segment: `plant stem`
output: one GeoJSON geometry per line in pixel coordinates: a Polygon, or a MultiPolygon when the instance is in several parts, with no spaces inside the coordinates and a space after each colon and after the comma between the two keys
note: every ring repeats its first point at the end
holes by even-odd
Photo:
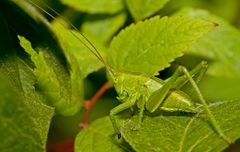
{"type": "Polygon", "coordinates": [[[70,138],[72,139],[67,139],[58,143],[54,144],[47,145],[47,152],[74,152],[74,139],[70,138]]]}

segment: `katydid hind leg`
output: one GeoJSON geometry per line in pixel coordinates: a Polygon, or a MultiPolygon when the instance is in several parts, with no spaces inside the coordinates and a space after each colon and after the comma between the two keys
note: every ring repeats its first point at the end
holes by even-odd
{"type": "MultiPolygon", "coordinates": [[[[197,84],[201,81],[207,70],[208,65],[207,61],[203,61],[196,66],[189,72],[191,76],[197,84]]],[[[189,80],[186,76],[187,75],[182,75],[184,76],[179,77],[175,83],[174,88],[182,89],[183,87],[187,89],[186,90],[192,89],[192,85],[188,84],[189,80]]]]}
{"type": "MultiPolygon", "coordinates": [[[[206,61],[203,61],[199,64],[196,67],[190,71],[189,72],[189,73],[194,81],[195,81],[196,84],[199,84],[200,80],[201,81],[207,70],[208,65],[206,61]]],[[[190,84],[188,77],[187,79],[186,75],[184,75],[179,78],[178,79],[176,82],[175,88],[180,89],[184,92],[190,96],[195,96],[194,91],[195,93],[194,87],[193,89],[191,82],[190,84]]]]}
{"type": "Polygon", "coordinates": [[[164,100],[168,94],[171,88],[173,88],[175,84],[175,82],[179,77],[182,73],[182,71],[178,68],[174,73],[172,77],[170,77],[167,81],[161,88],[156,91],[150,96],[148,101],[146,103],[146,109],[150,112],[154,112],[157,108],[158,110],[158,108],[164,100]]]}
{"type": "Polygon", "coordinates": [[[210,110],[200,90],[196,83],[191,76],[191,75],[185,67],[181,66],[180,68],[181,68],[183,73],[185,74],[193,88],[193,89],[196,93],[200,101],[204,108],[204,109],[206,112],[209,119],[209,121],[211,124],[213,128],[220,137],[228,143],[232,143],[232,141],[227,137],[226,136],[221,128],[217,122],[214,116],[210,110]]]}
{"type": "MultiPolygon", "coordinates": [[[[175,88],[179,89],[183,87],[187,87],[188,91],[189,89],[191,94],[192,90],[192,86],[189,86],[188,79],[185,75],[181,75],[183,74],[183,72],[178,68],[175,72],[173,76],[166,80],[164,85],[157,91],[152,94],[146,104],[146,107],[148,111],[153,112],[159,107],[164,100],[168,93],[171,88],[175,88]]],[[[205,61],[203,61],[195,67],[192,71],[190,71],[191,76],[198,82],[201,80],[207,69],[207,62],[205,61]]],[[[159,81],[157,78],[154,78],[154,80],[159,81]]]]}

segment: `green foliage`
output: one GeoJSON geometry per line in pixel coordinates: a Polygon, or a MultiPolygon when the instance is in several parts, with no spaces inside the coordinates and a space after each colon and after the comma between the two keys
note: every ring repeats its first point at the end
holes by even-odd
{"type": "MultiPolygon", "coordinates": [[[[13,10],[13,14],[6,14],[2,20],[7,24],[12,23],[13,16],[18,15],[21,22],[15,22],[11,25],[19,31],[15,31],[7,28],[5,34],[1,35],[9,35],[8,39],[10,44],[5,47],[13,49],[13,52],[8,53],[10,57],[14,55],[18,58],[24,58],[24,61],[27,67],[35,71],[35,75],[38,82],[33,82],[33,85],[36,85],[36,91],[44,96],[45,102],[52,106],[54,102],[57,107],[57,113],[65,115],[70,115],[75,113],[79,110],[80,106],[79,100],[75,100],[75,102],[71,104],[71,92],[74,92],[71,82],[71,78],[66,64],[66,60],[61,47],[51,29],[48,22],[32,7],[24,1],[3,1],[1,5],[2,5],[3,9],[3,13],[7,13],[8,9],[13,10]],[[32,62],[30,60],[24,52],[19,46],[17,36],[19,33],[27,37],[31,40],[34,47],[33,51],[29,45],[25,48],[28,49],[29,53],[32,53],[32,62]],[[54,91],[59,93],[56,95],[50,94],[54,92],[54,91]],[[34,51],[39,52],[40,55],[34,54],[34,51]],[[34,68],[33,63],[33,61],[38,70],[34,68]],[[47,71],[49,75],[44,75],[47,71]],[[37,27],[42,30],[35,29],[37,27]],[[50,77],[54,80],[50,80],[49,78],[50,77]],[[30,31],[31,34],[27,33],[30,31]],[[49,84],[49,79],[51,82],[49,84]],[[21,9],[17,10],[16,8],[21,9]],[[54,83],[54,86],[51,85],[54,83]],[[60,110],[58,108],[61,107],[60,110]]],[[[18,84],[20,88],[22,84],[18,84]]],[[[26,44],[26,42],[22,44],[26,44]]]]}
{"type": "Polygon", "coordinates": [[[63,3],[72,7],[80,11],[86,12],[92,14],[100,13],[103,14],[113,14],[118,12],[122,10],[124,5],[123,4],[122,0],[100,0],[102,1],[96,0],[90,0],[92,1],[86,0],[61,0],[62,2],[63,3]]]}
{"type": "MultiPolygon", "coordinates": [[[[1,122],[0,128],[1,136],[0,134],[1,143],[0,147],[0,151],[45,151],[46,144],[48,132],[51,120],[53,116],[54,112],[54,108],[44,105],[45,100],[35,89],[34,85],[36,80],[32,72],[31,67],[26,57],[23,53],[18,44],[15,31],[11,30],[8,25],[9,21],[5,13],[6,10],[1,8],[3,14],[0,15],[0,19],[2,24],[0,26],[0,52],[1,56],[0,61],[0,71],[1,75],[0,82],[0,124],[1,122]]],[[[6,3],[1,3],[1,6],[5,7],[6,3]]],[[[8,9],[12,9],[9,6],[8,9]]],[[[14,14],[14,10],[12,13],[14,14]]]]}
{"type": "Polygon", "coordinates": [[[126,3],[130,11],[130,12],[136,21],[138,21],[148,17],[152,15],[162,8],[169,0],[125,0],[126,3]]]}
{"type": "Polygon", "coordinates": [[[84,34],[89,38],[95,43],[99,43],[100,42],[104,44],[105,44],[110,41],[112,37],[117,31],[123,25],[126,20],[126,16],[125,12],[123,12],[113,15],[87,15],[86,18],[85,22],[82,24],[81,28],[82,33],[84,34]]]}
{"type": "MultiPolygon", "coordinates": [[[[8,152],[15,151],[45,151],[45,149],[47,138],[48,129],[51,119],[53,115],[53,108],[49,107],[37,102],[37,99],[34,100],[33,98],[24,96],[28,93],[23,95],[18,91],[14,89],[12,85],[5,76],[1,76],[0,81],[0,89],[1,93],[0,98],[0,123],[1,121],[0,130],[1,134],[0,135],[0,139],[2,139],[0,146],[0,150],[8,152]],[[30,109],[34,107],[34,110],[30,109]],[[33,99],[32,101],[29,99],[33,99]]],[[[33,97],[34,93],[28,90],[33,97]]]]}
{"type": "MultiPolygon", "coordinates": [[[[56,108],[56,112],[61,114],[64,115],[69,115],[78,111],[80,106],[80,100],[74,100],[68,99],[68,95],[64,92],[61,91],[65,89],[61,87],[59,81],[58,81],[56,73],[48,66],[46,60],[42,51],[36,52],[32,47],[29,41],[28,41],[23,37],[19,37],[20,43],[20,44],[29,55],[31,55],[31,59],[34,63],[36,67],[33,71],[37,79],[37,87],[39,87],[40,92],[46,96],[48,104],[56,108]]],[[[81,90],[78,89],[79,86],[75,86],[77,87],[72,89],[73,92],[76,93],[81,90]]],[[[76,96],[72,96],[72,98],[82,99],[81,98],[83,97],[76,96]]],[[[74,80],[74,74],[72,74],[73,78],[74,80]]],[[[73,84],[75,83],[74,81],[73,84]]]]}
{"type": "Polygon", "coordinates": [[[236,18],[238,18],[239,5],[239,1],[237,0],[220,0],[222,1],[216,0],[175,0],[171,0],[161,11],[161,13],[164,12],[169,14],[184,7],[200,8],[203,9],[207,10],[222,18],[226,19],[231,22],[235,22],[236,18]]]}
{"type": "MultiPolygon", "coordinates": [[[[51,23],[32,6],[36,3],[45,9],[49,7],[40,0],[1,0],[0,5],[0,122],[0,151],[46,151],[47,142],[52,143],[52,137],[63,133],[52,132],[56,126],[63,126],[71,132],[79,128],[82,112],[78,113],[87,97],[93,94],[106,79],[105,73],[99,70],[106,66],[110,66],[106,69],[109,81],[113,82],[115,89],[108,92],[100,106],[93,108],[100,119],[91,123],[88,127],[81,130],[75,139],[74,150],[87,152],[100,151],[109,152],[114,151],[177,151],[181,152],[190,151],[222,151],[230,145],[216,132],[216,127],[210,123],[209,115],[200,103],[185,80],[186,76],[181,76],[170,86],[177,86],[167,91],[159,106],[154,101],[150,103],[154,108],[158,107],[155,112],[149,113],[143,105],[148,101],[152,94],[160,91],[170,79],[162,80],[158,77],[170,78],[175,69],[174,65],[183,64],[191,69],[202,60],[207,60],[209,64],[209,69],[199,85],[207,102],[211,102],[209,108],[223,133],[233,142],[240,138],[239,99],[239,82],[240,34],[238,29],[229,23],[236,23],[238,0],[229,0],[227,4],[223,1],[211,0],[207,1],[203,0],[154,0],[62,0],[58,3],[50,0],[45,0],[50,6],[53,2],[60,5],[54,9],[62,11],[60,15],[49,10],[38,10],[48,11],[52,16],[46,14],[51,23]],[[117,99],[123,103],[133,101],[135,105],[116,116],[116,124],[120,131],[122,138],[118,138],[109,117],[103,117],[116,103],[116,91],[118,95],[117,99]],[[218,14],[212,14],[205,10],[195,9],[183,9],[175,11],[184,6],[193,6],[197,8],[204,8],[218,14]],[[173,112],[172,108],[181,109],[181,106],[193,109],[193,114],[186,110],[174,110],[183,112],[173,112]],[[55,121],[63,118],[68,120],[61,123],[55,121]],[[182,88],[177,85],[180,79],[184,79],[181,84],[182,88]],[[190,102],[183,103],[183,97],[187,98],[190,102]],[[182,96],[182,101],[172,94],[182,96]],[[64,18],[70,18],[73,26],[64,18]],[[139,124],[141,115],[143,115],[143,121],[139,124]],[[73,118],[79,121],[69,123],[73,118]],[[220,19],[219,15],[229,20],[220,19]],[[54,123],[51,128],[49,133],[50,123],[54,123]],[[85,39],[81,32],[90,40],[85,39]],[[62,116],[52,116],[60,113],[62,116]],[[65,117],[68,115],[75,115],[72,117],[65,117]],[[74,13],[69,9],[74,8],[74,13]],[[222,11],[224,7],[228,11],[222,11]]],[[[199,72],[191,75],[198,83],[199,72]]]]}
{"type": "MultiPolygon", "coordinates": [[[[115,136],[111,136],[114,134],[114,130],[112,126],[112,124],[109,118],[107,116],[96,121],[86,128],[81,131],[76,138],[75,145],[75,151],[79,151],[96,152],[102,152],[100,151],[109,152],[123,152],[124,150],[124,146],[119,142],[119,144],[114,137],[115,136]]],[[[126,151],[128,149],[126,148],[125,148],[126,151]]]]}
{"type": "MultiPolygon", "coordinates": [[[[58,22],[54,22],[53,25],[54,28],[56,33],[60,40],[63,47],[68,60],[71,67],[76,66],[80,71],[79,75],[79,80],[81,81],[89,74],[93,72],[98,70],[103,67],[102,63],[99,60],[99,59],[94,56],[93,53],[88,50],[83,44],[79,43],[79,39],[82,39],[81,35],[76,31],[74,30],[69,31],[65,26],[64,28],[61,24],[57,23],[62,21],[59,20],[58,22]]],[[[105,47],[101,44],[99,44],[101,48],[104,48],[105,47]]],[[[103,51],[101,51],[101,52],[104,56],[103,51]]]]}

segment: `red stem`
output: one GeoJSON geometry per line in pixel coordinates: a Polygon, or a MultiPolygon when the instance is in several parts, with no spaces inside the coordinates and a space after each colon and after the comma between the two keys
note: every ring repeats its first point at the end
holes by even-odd
{"type": "MultiPolygon", "coordinates": [[[[84,128],[88,126],[87,125],[89,118],[90,112],[92,108],[98,100],[106,91],[108,89],[112,86],[111,85],[109,82],[106,82],[98,91],[89,101],[85,103],[86,105],[86,111],[84,115],[83,123],[80,125],[84,128]]],[[[65,140],[55,144],[47,145],[47,152],[74,152],[74,139],[68,139],[66,140],[65,140]]]]}
{"type": "Polygon", "coordinates": [[[111,85],[109,82],[106,82],[98,91],[86,104],[86,111],[84,115],[83,121],[81,125],[81,127],[86,128],[87,126],[90,114],[90,112],[92,108],[99,99],[106,91],[108,89],[112,86],[111,85]]]}
{"type": "Polygon", "coordinates": [[[47,145],[47,152],[74,152],[74,139],[69,139],[62,141],[58,143],[54,144],[47,145]]]}

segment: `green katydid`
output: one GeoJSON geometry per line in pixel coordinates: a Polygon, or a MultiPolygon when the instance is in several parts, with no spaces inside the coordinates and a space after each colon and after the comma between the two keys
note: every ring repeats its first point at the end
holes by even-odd
{"type": "Polygon", "coordinates": [[[121,85],[115,88],[121,88],[117,90],[118,94],[122,97],[121,99],[123,103],[116,107],[110,111],[110,117],[116,132],[120,138],[120,132],[117,126],[115,119],[115,115],[137,104],[140,109],[139,116],[139,121],[135,129],[141,128],[140,127],[143,116],[144,109],[150,112],[153,112],[159,108],[163,110],[172,112],[177,111],[181,111],[185,112],[196,113],[197,111],[194,106],[193,101],[189,95],[179,90],[185,83],[189,82],[192,86],[193,91],[195,91],[209,118],[210,123],[218,134],[226,141],[230,143],[231,141],[226,137],[221,129],[218,125],[199,89],[196,83],[201,80],[207,69],[207,65],[208,65],[206,61],[202,61],[199,65],[196,66],[193,70],[189,72],[185,67],[179,66],[173,75],[167,81],[163,81],[155,77],[153,78],[149,78],[127,73],[121,73],[114,76],[115,85],[121,85]],[[123,85],[130,86],[139,86],[137,87],[131,87],[133,88],[126,87],[123,85]],[[124,101],[126,97],[128,102],[124,101]],[[141,77],[140,79],[136,77],[141,77]],[[141,82],[139,81],[141,78],[141,82]]]}
{"type": "MultiPolygon", "coordinates": [[[[100,60],[105,66],[108,72],[110,78],[118,94],[119,98],[123,103],[116,107],[110,111],[110,118],[112,122],[114,129],[120,138],[120,132],[116,123],[115,115],[135,105],[137,105],[140,110],[139,115],[139,122],[135,129],[139,129],[141,126],[141,122],[143,117],[143,113],[145,109],[150,112],[154,112],[159,108],[166,111],[180,111],[187,112],[196,113],[197,111],[190,96],[179,89],[187,83],[191,84],[193,90],[196,94],[199,100],[207,114],[209,121],[216,132],[220,136],[227,142],[231,142],[224,134],[216,121],[200,91],[197,84],[202,78],[207,68],[207,63],[204,61],[198,65],[190,72],[183,66],[179,66],[175,72],[170,78],[165,81],[153,76],[149,77],[143,73],[137,73],[128,69],[124,69],[120,70],[114,67],[109,65],[103,58],[94,45],[84,36],[72,25],[70,25],[82,35],[81,39],[73,33],[72,34],[100,60]],[[82,40],[83,37],[84,43],[82,40]]],[[[54,18],[53,16],[38,6],[42,11],[54,18]]],[[[36,4],[28,0],[33,4],[36,6],[36,4]]],[[[58,17],[60,15],[57,13],[58,17]]]]}

